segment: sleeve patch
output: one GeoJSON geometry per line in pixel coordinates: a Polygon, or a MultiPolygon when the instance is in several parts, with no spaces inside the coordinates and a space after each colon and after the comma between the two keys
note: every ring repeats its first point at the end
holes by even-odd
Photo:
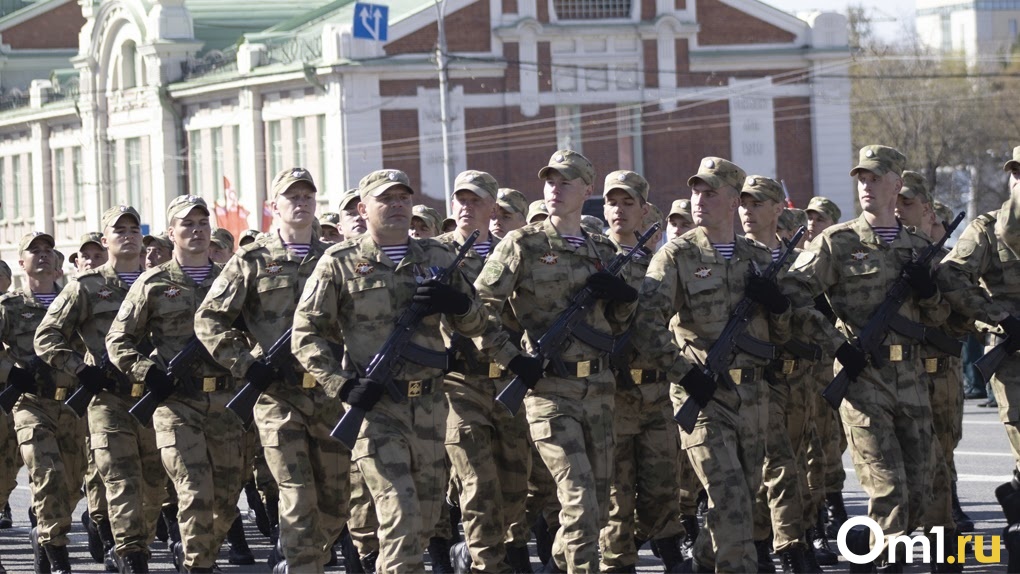
{"type": "Polygon", "coordinates": [[[815,259],[815,252],[805,250],[799,253],[792,265],[790,269],[797,270],[805,268],[815,259]]]}
{"type": "Polygon", "coordinates": [[[122,322],[127,320],[132,314],[134,310],[134,305],[129,301],[124,301],[122,304],[117,316],[117,320],[122,322]]]}

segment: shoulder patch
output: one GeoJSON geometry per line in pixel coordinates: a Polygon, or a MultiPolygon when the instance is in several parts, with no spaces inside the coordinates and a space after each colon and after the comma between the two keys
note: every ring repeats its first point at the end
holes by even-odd
{"type": "Polygon", "coordinates": [[[129,301],[124,301],[121,305],[120,309],[117,315],[117,320],[121,321],[125,321],[130,317],[134,310],[134,305],[129,301]]]}
{"type": "Polygon", "coordinates": [[[495,285],[503,275],[506,270],[506,266],[502,262],[494,260],[489,260],[485,265],[479,278],[482,284],[489,286],[495,285]]]}
{"type": "Polygon", "coordinates": [[[228,278],[221,275],[216,278],[207,296],[214,299],[217,299],[223,296],[229,286],[230,282],[228,278]]]}
{"type": "Polygon", "coordinates": [[[805,250],[799,253],[791,266],[791,270],[798,270],[806,267],[817,257],[813,251],[805,250]]]}

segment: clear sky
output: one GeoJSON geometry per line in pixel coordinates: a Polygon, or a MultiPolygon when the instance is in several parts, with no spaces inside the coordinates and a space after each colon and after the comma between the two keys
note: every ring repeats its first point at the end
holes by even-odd
{"type": "Polygon", "coordinates": [[[792,13],[817,11],[815,10],[846,12],[847,5],[863,5],[874,20],[877,34],[884,39],[891,41],[905,30],[913,30],[915,0],[762,0],[767,4],[792,13]]]}

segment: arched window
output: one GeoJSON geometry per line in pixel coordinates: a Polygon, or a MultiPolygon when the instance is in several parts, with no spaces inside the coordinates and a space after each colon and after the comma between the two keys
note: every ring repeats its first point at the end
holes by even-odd
{"type": "Polygon", "coordinates": [[[129,40],[124,42],[121,46],[120,63],[120,77],[121,81],[120,86],[121,89],[129,89],[137,86],[137,76],[136,72],[138,58],[135,43],[129,40]]]}

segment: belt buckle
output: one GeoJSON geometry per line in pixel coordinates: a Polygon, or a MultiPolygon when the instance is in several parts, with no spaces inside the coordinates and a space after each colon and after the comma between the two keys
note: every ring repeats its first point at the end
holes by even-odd
{"type": "Polygon", "coordinates": [[[578,378],[582,378],[589,377],[592,372],[592,361],[581,361],[577,363],[576,375],[578,378]]]}
{"type": "Polygon", "coordinates": [[[57,387],[54,392],[54,400],[59,401],[64,401],[67,397],[67,387],[57,387]]]}
{"type": "Polygon", "coordinates": [[[313,389],[316,385],[316,380],[314,376],[307,372],[302,375],[302,385],[301,385],[303,389],[313,389]]]}
{"type": "Polygon", "coordinates": [[[203,383],[203,392],[212,392],[216,391],[217,382],[215,377],[206,377],[202,379],[203,383]]]}
{"type": "Polygon", "coordinates": [[[782,373],[785,375],[789,375],[793,373],[796,367],[797,360],[793,359],[784,359],[782,367],[782,373]]]}
{"type": "Polygon", "coordinates": [[[422,394],[423,386],[421,380],[416,380],[414,381],[409,381],[408,384],[407,397],[420,397],[422,394]]]}
{"type": "Polygon", "coordinates": [[[894,344],[889,346],[889,360],[892,362],[900,362],[904,360],[904,350],[903,346],[898,344],[894,344]]]}
{"type": "Polygon", "coordinates": [[[743,369],[730,369],[728,372],[729,377],[733,380],[735,384],[740,384],[742,377],[743,369]]]}
{"type": "Polygon", "coordinates": [[[492,379],[501,378],[503,372],[501,367],[498,363],[490,362],[488,366],[488,377],[492,379]]]}
{"type": "Polygon", "coordinates": [[[642,382],[643,376],[643,369],[631,369],[630,374],[631,378],[636,385],[641,385],[643,381],[642,382]]]}
{"type": "Polygon", "coordinates": [[[131,389],[130,396],[135,398],[142,397],[145,389],[144,384],[137,383],[132,385],[131,389]]]}
{"type": "Polygon", "coordinates": [[[939,359],[936,357],[924,359],[924,365],[926,373],[933,374],[938,372],[939,363],[939,359]]]}

